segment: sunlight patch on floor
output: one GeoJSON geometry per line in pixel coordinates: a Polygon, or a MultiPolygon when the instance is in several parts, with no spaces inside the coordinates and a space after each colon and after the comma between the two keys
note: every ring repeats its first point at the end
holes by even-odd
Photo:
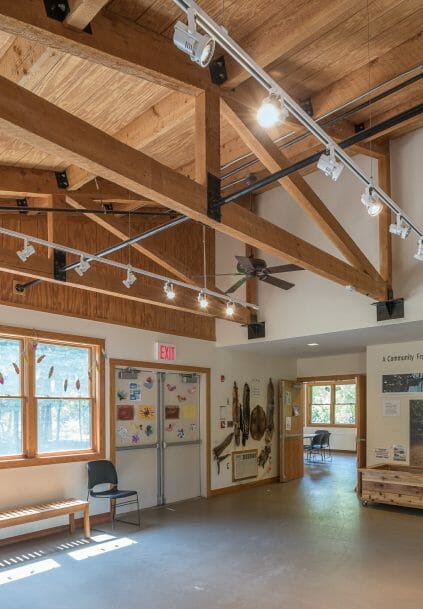
{"type": "Polygon", "coordinates": [[[97,545],[91,545],[82,549],[76,550],[68,553],[68,556],[76,560],[84,560],[93,557],[132,545],[138,543],[128,538],[124,537],[119,539],[115,539],[101,543],[97,545]]]}
{"type": "Polygon", "coordinates": [[[40,561],[9,569],[1,572],[0,575],[0,585],[10,583],[28,577],[46,572],[61,566],[54,559],[45,559],[40,561]]]}

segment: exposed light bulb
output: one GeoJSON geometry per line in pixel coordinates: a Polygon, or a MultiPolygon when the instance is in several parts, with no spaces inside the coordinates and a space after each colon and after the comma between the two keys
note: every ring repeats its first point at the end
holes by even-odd
{"type": "Polygon", "coordinates": [[[235,311],[235,306],[233,302],[232,301],[228,301],[226,305],[226,314],[228,317],[232,317],[235,311]]]}
{"type": "Polygon", "coordinates": [[[29,257],[35,253],[35,249],[32,244],[29,243],[28,239],[24,239],[24,245],[22,249],[17,251],[17,255],[21,260],[22,262],[26,262],[26,261],[29,257]]]}
{"type": "Polygon", "coordinates": [[[167,281],[164,285],[164,290],[165,294],[168,299],[172,300],[175,298],[176,294],[174,290],[173,284],[171,282],[167,281]]]}
{"type": "Polygon", "coordinates": [[[274,127],[284,121],[288,117],[288,112],[278,97],[274,95],[271,95],[263,101],[257,112],[257,120],[260,126],[267,129],[274,127]]]}
{"type": "Polygon", "coordinates": [[[416,259],[423,262],[423,238],[421,237],[418,241],[418,249],[414,257],[416,259]]]}
{"type": "Polygon", "coordinates": [[[206,309],[208,306],[208,301],[206,293],[204,291],[202,289],[198,295],[198,301],[202,309],[206,309]]]}
{"type": "Polygon", "coordinates": [[[367,209],[368,214],[372,217],[375,217],[380,214],[383,209],[383,205],[376,195],[373,194],[373,185],[367,185],[365,191],[361,197],[361,202],[367,209]]]}
{"type": "Polygon", "coordinates": [[[79,264],[75,269],[78,275],[83,276],[85,272],[87,272],[90,268],[90,263],[81,255],[79,264]]]}
{"type": "Polygon", "coordinates": [[[203,35],[196,31],[195,12],[190,9],[187,11],[188,25],[178,21],[175,25],[173,40],[175,46],[190,56],[191,60],[203,67],[207,67],[211,61],[213,57],[215,49],[215,40],[207,34],[203,35]]]}
{"type": "Polygon", "coordinates": [[[396,223],[390,225],[389,230],[392,234],[399,236],[403,239],[406,239],[409,235],[411,231],[411,227],[408,223],[404,221],[400,214],[397,214],[396,223]]]}
{"type": "Polygon", "coordinates": [[[327,177],[331,177],[332,181],[337,181],[342,173],[344,165],[336,160],[335,151],[333,146],[329,146],[328,150],[321,155],[317,164],[318,169],[320,169],[327,177]]]}
{"type": "Polygon", "coordinates": [[[126,288],[130,289],[132,285],[136,282],[137,279],[135,275],[132,271],[130,267],[128,267],[127,272],[127,277],[122,282],[126,288]]]}

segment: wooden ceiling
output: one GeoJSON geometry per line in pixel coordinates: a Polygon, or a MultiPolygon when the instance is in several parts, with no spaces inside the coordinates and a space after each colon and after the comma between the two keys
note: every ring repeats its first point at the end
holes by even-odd
{"type": "MultiPolygon", "coordinates": [[[[224,24],[235,39],[262,64],[266,66],[291,95],[298,99],[312,98],[315,116],[319,116],[345,102],[417,65],[421,59],[422,46],[423,0],[360,0],[353,2],[349,0],[304,0],[275,2],[251,0],[203,0],[200,4],[213,17],[224,24]]],[[[0,32],[0,75],[4,76],[112,135],[121,134],[127,129],[130,144],[170,167],[194,177],[194,99],[156,84],[70,55],[24,38],[0,32]],[[148,111],[152,117],[165,117],[161,124],[155,124],[152,133],[142,134],[149,117],[148,111]]],[[[142,27],[167,37],[172,37],[174,21],[185,18],[172,1],[112,0],[104,9],[105,13],[135,22],[142,27]]],[[[68,164],[63,159],[42,153],[23,142],[0,133],[0,164],[32,168],[65,169],[68,164]]],[[[372,122],[377,124],[379,115],[391,112],[397,106],[412,105],[422,98],[423,86],[421,81],[372,106],[372,122]]],[[[228,123],[222,119],[222,166],[249,151],[228,123]]],[[[229,82],[224,86],[239,86],[259,100],[264,94],[248,79],[248,74],[228,59],[229,82]]],[[[370,109],[349,118],[349,123],[364,123],[369,119],[370,109]]],[[[271,134],[275,137],[293,129],[290,125],[271,134]]],[[[264,169],[257,163],[252,170],[259,173],[264,169]]],[[[247,172],[242,171],[227,183],[240,178],[247,172]]]]}
{"type": "MultiPolygon", "coordinates": [[[[175,19],[186,20],[172,0],[69,0],[71,12],[64,24],[46,18],[43,0],[23,0],[18,3],[0,0],[0,78],[4,78],[0,87],[0,197],[32,196],[39,205],[57,204],[91,208],[105,201],[117,201],[122,210],[142,205],[170,207],[254,247],[258,247],[344,285],[353,285],[359,291],[378,299],[385,298],[390,284],[388,214],[381,224],[381,269],[376,271],[319,198],[298,174],[279,181],[316,222],[347,260],[347,264],[237,206],[227,205],[220,225],[205,215],[206,170],[222,176],[225,194],[241,187],[248,174],[267,175],[322,148],[311,136],[290,145],[305,130],[292,118],[266,135],[256,128],[254,114],[265,93],[230,57],[225,57],[228,79],[220,89],[211,85],[208,70],[202,70],[174,48],[171,40],[175,19]],[[66,170],[70,194],[58,190],[52,172],[66,170]],[[283,154],[271,141],[284,136],[283,154]],[[92,35],[80,31],[90,22],[92,35]],[[244,156],[255,163],[244,168],[244,156]]],[[[316,119],[325,115],[336,116],[346,103],[349,110],[379,93],[422,73],[423,27],[423,0],[277,0],[203,0],[198,4],[229,30],[230,35],[298,101],[310,101],[316,119]]],[[[421,79],[341,119],[328,130],[339,141],[364,128],[375,125],[422,102],[423,86],[421,79]]],[[[386,163],[389,138],[423,125],[421,114],[351,148],[351,154],[365,152],[386,163]]],[[[195,283],[192,269],[168,254],[162,242],[158,250],[138,249],[173,276],[195,283]]],[[[119,219],[97,219],[96,224],[123,241],[128,229],[119,219]]],[[[16,272],[25,273],[21,266],[12,265],[16,272]]]]}

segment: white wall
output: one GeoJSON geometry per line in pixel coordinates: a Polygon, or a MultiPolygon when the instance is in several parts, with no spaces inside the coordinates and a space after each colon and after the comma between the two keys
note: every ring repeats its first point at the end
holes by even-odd
{"type": "MultiPolygon", "coordinates": [[[[348,294],[344,288],[310,272],[304,271],[288,274],[297,286],[289,291],[283,291],[259,282],[259,319],[266,321],[266,341],[376,326],[376,315],[371,299],[357,293],[348,294]]],[[[313,188],[374,265],[378,266],[378,220],[369,217],[360,200],[363,186],[346,169],[336,184],[317,171],[307,176],[306,180],[313,188]]],[[[391,145],[392,191],[394,198],[419,226],[423,226],[423,208],[421,196],[423,189],[423,173],[421,169],[421,158],[423,147],[423,128],[395,140],[391,145]]],[[[258,209],[260,215],[332,254],[343,258],[318,228],[280,186],[258,196],[258,209]]],[[[406,299],[405,321],[423,319],[423,264],[413,259],[416,248],[416,238],[411,236],[405,243],[400,238],[393,238],[393,261],[395,294],[406,299]]],[[[232,267],[233,253],[243,253],[243,245],[231,243],[218,235],[217,242],[219,272],[228,272],[232,267]]],[[[226,322],[220,322],[217,326],[217,344],[238,344],[246,342],[246,332],[238,327],[232,327],[226,322]]],[[[370,174],[371,159],[356,155],[355,160],[370,174]]],[[[262,252],[262,257],[271,265],[280,261],[262,252]]],[[[373,174],[377,182],[377,163],[373,161],[373,174]]]]}
{"type": "MultiPolygon", "coordinates": [[[[249,376],[266,378],[294,378],[296,371],[295,360],[289,360],[259,357],[246,353],[233,352],[227,349],[218,350],[213,342],[166,335],[109,324],[4,306],[0,306],[0,324],[58,332],[63,332],[106,339],[106,350],[108,358],[118,358],[151,361],[154,359],[154,342],[160,340],[177,344],[177,364],[211,368],[212,440],[212,447],[221,441],[221,430],[216,428],[217,406],[228,393],[229,384],[235,379],[240,383],[249,376]],[[225,375],[227,381],[224,385],[218,381],[221,374],[225,375]]],[[[19,505],[65,497],[86,497],[86,463],[75,463],[4,469],[0,469],[0,486],[2,490],[0,501],[0,507],[19,505]]],[[[65,521],[52,519],[41,523],[2,530],[0,537],[6,537],[35,529],[54,526],[65,521]]],[[[212,488],[232,484],[227,476],[217,477],[215,466],[212,462],[212,488]]],[[[108,364],[106,361],[106,436],[108,439],[109,379],[108,364]]],[[[99,501],[92,504],[91,514],[105,512],[105,506],[99,501]]]]}
{"type": "Polygon", "coordinates": [[[423,393],[404,393],[400,394],[388,393],[382,394],[382,374],[390,374],[423,372],[423,359],[417,358],[418,353],[423,357],[423,341],[401,343],[373,346],[368,347],[367,352],[367,459],[368,466],[377,463],[389,462],[393,460],[393,445],[405,445],[407,456],[407,465],[409,461],[409,452],[410,444],[409,440],[410,424],[409,418],[410,410],[409,399],[423,399],[423,393]],[[384,399],[400,399],[400,416],[384,416],[383,403],[384,399]],[[374,450],[378,448],[388,449],[390,456],[386,459],[377,458],[374,450]],[[398,357],[408,356],[410,359],[398,360],[392,360],[392,357],[398,357]]]}
{"type": "MultiPolygon", "coordinates": [[[[297,359],[297,378],[313,377],[348,374],[355,374],[366,373],[366,353],[356,353],[333,356],[313,357],[303,358],[297,359]]],[[[344,451],[356,451],[356,428],[344,427],[346,428],[328,427],[327,429],[331,434],[330,441],[332,449],[344,451]]],[[[305,432],[312,433],[316,428],[325,429],[321,424],[314,427],[305,426],[305,432]]]]}

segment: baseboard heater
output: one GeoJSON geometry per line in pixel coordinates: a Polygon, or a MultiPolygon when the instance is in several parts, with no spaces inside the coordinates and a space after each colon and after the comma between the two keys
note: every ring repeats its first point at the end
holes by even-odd
{"type": "Polygon", "coordinates": [[[232,452],[232,460],[233,482],[257,477],[258,473],[258,452],[256,448],[251,450],[232,452]]]}

